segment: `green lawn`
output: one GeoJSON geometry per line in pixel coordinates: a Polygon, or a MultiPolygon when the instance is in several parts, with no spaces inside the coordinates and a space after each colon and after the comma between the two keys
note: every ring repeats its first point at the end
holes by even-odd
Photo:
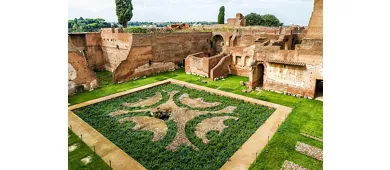
{"type": "Polygon", "coordinates": [[[68,136],[69,134],[68,142],[68,146],[70,146],[76,144],[77,148],[73,151],[72,152],[68,152],[68,169],[71,170],[110,170],[111,168],[97,155],[82,141],[81,141],[79,137],[74,134],[69,128],[68,131],[68,136]],[[80,160],[88,156],[92,156],[92,160],[89,164],[85,165],[80,160]]]}
{"type": "Polygon", "coordinates": [[[252,166],[251,169],[280,169],[284,160],[289,160],[302,166],[309,169],[323,169],[323,162],[322,162],[301,154],[295,151],[295,146],[298,140],[299,141],[321,148],[323,148],[323,143],[305,137],[299,134],[301,133],[305,133],[322,138],[323,136],[323,103],[320,101],[294,97],[276,93],[265,91],[260,92],[254,91],[250,93],[243,93],[242,91],[245,87],[239,85],[239,81],[248,81],[248,77],[236,76],[228,76],[225,80],[213,81],[206,79],[208,83],[202,83],[197,76],[185,74],[183,68],[175,71],[162,73],[157,75],[120,84],[110,84],[90,92],[83,92],[67,98],[70,104],[75,104],[112,94],[159,81],[171,78],[225,91],[258,99],[284,105],[293,108],[293,111],[282,125],[252,166]]]}

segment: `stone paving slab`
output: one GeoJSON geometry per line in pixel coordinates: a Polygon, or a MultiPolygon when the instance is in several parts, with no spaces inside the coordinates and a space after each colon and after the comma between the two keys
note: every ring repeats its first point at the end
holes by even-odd
{"type": "Polygon", "coordinates": [[[304,133],[300,133],[301,135],[307,137],[318,141],[323,142],[323,139],[315,137],[316,136],[312,136],[308,134],[304,133]]]}
{"type": "Polygon", "coordinates": [[[146,168],[144,167],[114,144],[85,122],[71,111],[68,111],[68,125],[75,134],[80,137],[82,134],[82,139],[89,147],[93,148],[95,145],[96,154],[100,156],[109,166],[111,161],[111,165],[112,169],[117,170],[126,170],[130,169],[135,170],[145,170],[146,168]]]}
{"type": "Polygon", "coordinates": [[[281,170],[307,170],[307,168],[305,168],[297,164],[296,164],[293,162],[286,160],[285,160],[282,166],[281,170]]]}
{"type": "Polygon", "coordinates": [[[296,145],[296,151],[297,151],[308,156],[322,161],[323,159],[323,150],[319,148],[303,143],[298,141],[296,145]]]}

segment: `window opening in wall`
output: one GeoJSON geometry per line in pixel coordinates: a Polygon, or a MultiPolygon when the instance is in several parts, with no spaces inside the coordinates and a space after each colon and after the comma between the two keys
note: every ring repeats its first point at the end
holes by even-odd
{"type": "Polygon", "coordinates": [[[250,61],[249,63],[250,57],[248,56],[246,56],[244,62],[244,64],[242,65],[246,66],[250,66],[250,61]]]}
{"type": "Polygon", "coordinates": [[[240,64],[241,62],[241,56],[236,56],[236,65],[242,65],[240,64]]]}
{"type": "Polygon", "coordinates": [[[148,63],[149,63],[149,66],[152,65],[152,61],[150,59],[148,63]]]}

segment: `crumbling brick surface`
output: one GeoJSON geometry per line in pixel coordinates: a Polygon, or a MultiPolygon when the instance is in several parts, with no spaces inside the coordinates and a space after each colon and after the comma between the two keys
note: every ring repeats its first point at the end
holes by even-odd
{"type": "Polygon", "coordinates": [[[232,57],[229,53],[229,55],[224,56],[216,66],[212,69],[211,69],[210,73],[210,77],[213,81],[214,80],[217,78],[227,77],[227,76],[230,72],[230,66],[232,62],[232,57]]]}
{"type": "Polygon", "coordinates": [[[308,27],[309,27],[308,30],[306,38],[315,39],[323,39],[323,0],[315,0],[314,3],[314,9],[311,16],[308,27]]]}
{"type": "Polygon", "coordinates": [[[95,73],[89,68],[87,67],[87,63],[85,57],[78,52],[68,52],[68,95],[72,95],[72,94],[76,93],[76,88],[81,85],[83,90],[90,90],[98,87],[98,82],[97,82],[95,73]]]}
{"type": "Polygon", "coordinates": [[[174,69],[178,63],[182,63],[186,56],[192,53],[203,51],[208,51],[209,47],[208,41],[211,37],[211,33],[196,32],[194,33],[166,33],[144,34],[132,34],[129,53],[125,60],[119,61],[120,63],[114,70],[114,82],[126,81],[143,75],[149,75],[174,69]],[[136,69],[146,64],[150,63],[161,63],[157,65],[152,65],[147,69],[140,69],[136,74],[136,69]]]}
{"type": "Polygon", "coordinates": [[[87,55],[87,59],[88,67],[92,69],[103,70],[104,70],[104,64],[105,64],[103,55],[103,51],[101,45],[102,41],[100,33],[87,33],[85,38],[86,40],[87,55]]]}
{"type": "Polygon", "coordinates": [[[69,62],[77,73],[77,77],[69,83],[69,87],[93,81],[91,69],[103,69],[113,72],[113,82],[123,82],[139,77],[176,69],[181,64],[185,64],[185,71],[215,79],[224,77],[229,74],[245,76],[249,77],[249,88],[254,88],[260,85],[267,90],[311,98],[315,96],[316,80],[323,80],[323,69],[322,6],[323,0],[315,0],[313,12],[307,29],[300,26],[266,27],[259,26],[251,27],[243,27],[245,18],[238,13],[234,19],[229,19],[227,25],[222,24],[218,25],[201,27],[201,32],[175,32],[136,34],[124,33],[122,29],[113,28],[103,29],[97,33],[69,33],[68,40],[69,62]],[[263,64],[264,69],[257,68],[263,64]],[[217,52],[221,55],[212,55],[217,52]],[[212,32],[202,32],[208,30],[212,32]]]}

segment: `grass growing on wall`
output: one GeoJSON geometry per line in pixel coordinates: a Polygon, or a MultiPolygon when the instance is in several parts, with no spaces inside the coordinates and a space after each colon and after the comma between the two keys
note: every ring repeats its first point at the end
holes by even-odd
{"type": "Polygon", "coordinates": [[[70,146],[76,144],[78,148],[71,152],[68,152],[68,169],[71,170],[111,170],[111,168],[97,155],[82,141],[81,141],[79,137],[74,134],[70,129],[68,129],[68,134],[69,136],[68,141],[68,145],[70,146]],[[89,164],[85,165],[80,160],[88,156],[92,156],[92,160],[89,164]]]}
{"type": "MultiPolygon", "coordinates": [[[[171,84],[167,84],[106,101],[75,110],[74,111],[77,115],[89,124],[148,169],[219,169],[261,125],[275,110],[264,106],[247,103],[243,101],[213,94],[208,92],[185,88],[171,84]],[[199,152],[194,150],[188,146],[181,145],[175,152],[165,149],[172,141],[176,133],[176,123],[172,120],[166,121],[168,128],[167,134],[163,140],[155,142],[151,141],[153,133],[146,131],[139,131],[131,130],[135,123],[125,123],[121,124],[117,121],[122,117],[112,117],[107,114],[116,110],[129,110],[140,109],[139,107],[133,108],[128,108],[120,105],[125,102],[135,102],[142,98],[152,97],[157,92],[162,92],[164,98],[158,103],[144,108],[154,107],[168,100],[168,92],[175,90],[180,92],[174,96],[176,103],[182,94],[187,93],[193,98],[203,97],[205,101],[210,102],[218,101],[222,104],[213,108],[207,108],[201,110],[210,111],[217,110],[229,106],[236,106],[237,108],[234,113],[224,114],[208,114],[197,117],[188,122],[186,128],[186,134],[193,144],[199,148],[199,152]],[[205,145],[195,134],[195,128],[198,123],[207,118],[226,115],[234,116],[239,118],[239,120],[226,121],[228,126],[221,134],[212,133],[210,143],[205,145]],[[163,93],[162,90],[168,91],[163,93]]],[[[127,116],[138,116],[130,112],[127,116]]]]}
{"type": "Polygon", "coordinates": [[[322,143],[302,136],[300,133],[306,133],[321,138],[323,137],[323,102],[319,101],[293,97],[272,92],[264,91],[260,92],[254,91],[250,93],[243,93],[242,91],[245,87],[238,85],[240,81],[248,81],[248,77],[236,76],[230,76],[224,79],[226,80],[213,81],[206,79],[207,83],[202,83],[197,76],[185,74],[184,69],[180,69],[175,71],[162,73],[157,75],[134,81],[130,81],[122,84],[112,84],[95,90],[90,92],[84,92],[68,97],[69,103],[74,104],[83,102],[112,94],[159,81],[171,78],[225,91],[241,95],[287,106],[293,108],[293,111],[279,129],[264,150],[258,157],[256,161],[252,166],[251,169],[280,169],[284,160],[288,160],[310,169],[322,169],[322,162],[301,154],[295,151],[295,145],[297,141],[300,141],[320,148],[324,147],[322,143]]]}

